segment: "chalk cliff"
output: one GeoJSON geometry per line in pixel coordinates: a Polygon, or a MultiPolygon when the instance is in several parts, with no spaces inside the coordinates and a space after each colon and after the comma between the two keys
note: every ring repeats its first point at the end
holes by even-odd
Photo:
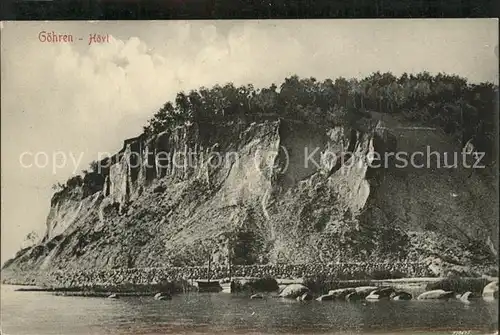
{"type": "Polygon", "coordinates": [[[492,173],[461,168],[397,168],[391,158],[387,167],[377,168],[369,167],[377,153],[426,151],[426,146],[441,152],[460,152],[461,148],[439,132],[398,131],[401,124],[374,119],[363,129],[314,125],[279,119],[251,123],[213,124],[188,124],[149,138],[142,136],[125,141],[123,149],[116,155],[101,162],[100,174],[92,174],[82,185],[56,193],[52,199],[45,237],[38,245],[20,251],[16,257],[5,264],[3,271],[33,270],[184,266],[204,264],[210,254],[216,264],[226,264],[231,257],[233,264],[303,263],[425,261],[436,274],[445,274],[451,270],[463,273],[482,273],[497,265],[498,233],[495,178],[492,173]],[[353,152],[352,157],[342,156],[346,152],[353,152]]]}

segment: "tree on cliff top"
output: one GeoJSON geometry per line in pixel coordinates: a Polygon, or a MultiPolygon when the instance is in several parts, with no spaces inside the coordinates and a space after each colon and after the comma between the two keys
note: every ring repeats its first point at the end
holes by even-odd
{"type": "Polygon", "coordinates": [[[89,166],[90,172],[99,172],[99,163],[95,160],[90,163],[89,162],[89,166]]]}
{"type": "Polygon", "coordinates": [[[75,175],[67,180],[66,185],[66,187],[71,188],[72,188],[83,185],[83,179],[81,175],[75,175]]]}
{"type": "Polygon", "coordinates": [[[65,188],[65,185],[64,185],[59,182],[56,183],[52,185],[52,190],[55,192],[59,192],[65,188]]]}

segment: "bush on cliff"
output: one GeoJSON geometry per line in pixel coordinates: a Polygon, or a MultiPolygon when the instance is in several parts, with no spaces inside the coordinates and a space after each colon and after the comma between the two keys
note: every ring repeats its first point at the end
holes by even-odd
{"type": "Polygon", "coordinates": [[[69,188],[75,188],[75,187],[83,185],[83,179],[81,175],[76,175],[76,176],[69,178],[66,183],[66,187],[69,188]]]}
{"type": "Polygon", "coordinates": [[[232,239],[232,254],[231,260],[232,264],[237,265],[249,265],[256,264],[260,263],[259,256],[262,255],[262,249],[263,247],[261,239],[254,232],[250,231],[240,231],[235,233],[232,239]]]}

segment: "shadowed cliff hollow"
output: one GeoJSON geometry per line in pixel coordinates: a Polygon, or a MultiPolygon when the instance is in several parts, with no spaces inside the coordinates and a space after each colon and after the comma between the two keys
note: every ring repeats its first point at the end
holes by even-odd
{"type": "Polygon", "coordinates": [[[461,168],[397,168],[392,161],[387,167],[369,168],[374,153],[425,151],[426,145],[439,152],[461,152],[461,146],[438,130],[398,130],[403,126],[412,126],[393,119],[382,121],[375,117],[363,127],[322,126],[277,118],[256,122],[237,122],[224,124],[192,123],[152,136],[143,136],[125,141],[123,149],[116,155],[101,162],[101,173],[91,173],[80,184],[56,193],[52,198],[46,234],[39,244],[22,250],[4,266],[3,271],[184,266],[205,264],[210,254],[215,264],[246,264],[414,261],[426,262],[436,274],[447,274],[450,269],[462,273],[482,273],[497,263],[498,235],[495,180],[490,173],[461,168]],[[182,160],[184,150],[193,152],[188,163],[182,160]],[[353,152],[350,157],[342,156],[345,152],[353,152]]]}

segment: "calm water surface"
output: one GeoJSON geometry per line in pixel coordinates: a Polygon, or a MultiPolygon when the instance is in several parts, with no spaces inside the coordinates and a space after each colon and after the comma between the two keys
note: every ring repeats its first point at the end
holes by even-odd
{"type": "Polygon", "coordinates": [[[469,330],[478,334],[493,333],[493,327],[498,327],[498,302],[475,301],[467,305],[458,301],[398,301],[349,303],[339,302],[305,302],[287,301],[270,297],[262,300],[251,300],[247,297],[221,293],[193,293],[174,296],[171,301],[156,301],[149,297],[125,297],[118,299],[56,296],[46,292],[14,292],[17,287],[2,285],[1,293],[2,331],[6,335],[29,334],[158,334],[203,333],[323,333],[355,334],[360,333],[406,333],[411,334],[428,331],[445,334],[452,334],[454,330],[469,330]]]}

